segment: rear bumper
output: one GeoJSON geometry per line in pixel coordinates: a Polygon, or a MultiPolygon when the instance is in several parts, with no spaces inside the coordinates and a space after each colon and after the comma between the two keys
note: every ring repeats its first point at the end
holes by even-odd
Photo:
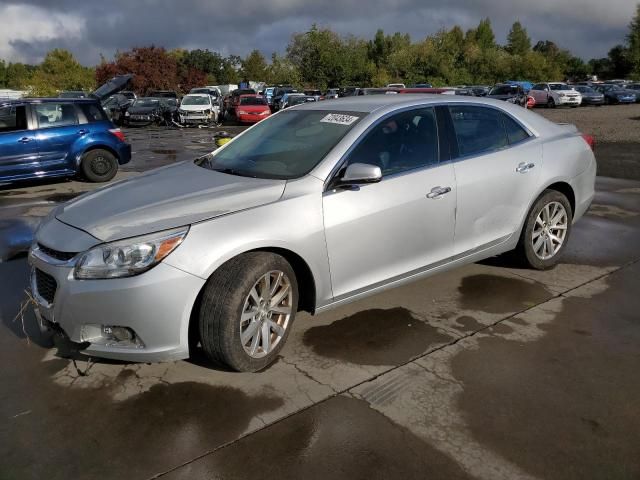
{"type": "Polygon", "coordinates": [[[597,164],[594,156],[591,162],[587,169],[579,175],[573,178],[570,183],[575,195],[575,210],[573,213],[573,221],[574,223],[582,217],[590,207],[595,195],[595,184],[597,164]]]}
{"type": "Polygon", "coordinates": [[[121,142],[116,146],[116,150],[118,155],[118,164],[122,165],[130,162],[131,158],[131,151],[132,153],[131,145],[125,142],[121,142]]]}

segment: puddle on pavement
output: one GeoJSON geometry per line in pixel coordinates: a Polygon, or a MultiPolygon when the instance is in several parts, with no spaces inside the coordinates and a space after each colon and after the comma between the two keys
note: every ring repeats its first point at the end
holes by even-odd
{"type": "Polygon", "coordinates": [[[177,151],[176,149],[152,149],[151,151],[152,153],[161,154],[174,155],[178,152],[177,151]]]}
{"type": "Polygon", "coordinates": [[[451,341],[451,337],[440,332],[434,327],[414,317],[409,310],[402,308],[378,309],[363,311],[336,321],[329,325],[312,327],[304,333],[303,342],[317,354],[321,356],[364,365],[399,365],[427,351],[430,346],[451,341]]]}
{"type": "Polygon", "coordinates": [[[637,281],[640,268],[636,267],[621,274],[610,277],[608,290],[602,289],[591,298],[572,297],[562,300],[562,307],[551,322],[538,325],[546,333],[533,342],[515,342],[492,336],[478,339],[478,347],[460,352],[451,362],[453,377],[464,385],[458,398],[457,405],[476,441],[505,459],[519,466],[537,478],[568,480],[590,478],[625,479],[640,478],[640,412],[637,401],[640,396],[640,333],[638,311],[640,304],[630,285],[637,281]]]}
{"type": "Polygon", "coordinates": [[[466,310],[472,310],[498,314],[520,311],[548,300],[553,295],[541,284],[518,279],[486,274],[481,274],[463,278],[459,291],[461,295],[460,306],[466,310]]]}
{"type": "Polygon", "coordinates": [[[81,192],[61,192],[46,196],[45,199],[47,201],[57,203],[62,203],[67,202],[86,192],[79,191],[81,192]]]}
{"type": "Polygon", "coordinates": [[[451,480],[471,478],[451,459],[404,428],[396,424],[361,400],[342,396],[338,396],[287,419],[171,473],[168,478],[178,479],[207,478],[211,477],[244,479],[252,477],[268,465],[269,476],[280,478],[328,478],[343,479],[366,478],[436,479],[451,480]]]}
{"type": "Polygon", "coordinates": [[[464,333],[469,333],[477,331],[482,329],[487,326],[479,322],[474,318],[470,316],[463,316],[455,319],[456,325],[452,325],[452,327],[464,333]]]}

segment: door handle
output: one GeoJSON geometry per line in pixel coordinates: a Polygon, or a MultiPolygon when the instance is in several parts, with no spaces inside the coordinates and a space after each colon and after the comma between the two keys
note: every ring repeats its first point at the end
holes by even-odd
{"type": "Polygon", "coordinates": [[[90,132],[89,131],[89,130],[82,129],[77,132],[80,135],[84,135],[90,132]]]}
{"type": "Polygon", "coordinates": [[[22,138],[18,140],[18,142],[23,143],[28,143],[32,141],[33,139],[30,137],[22,137],[22,138]]]}
{"type": "Polygon", "coordinates": [[[526,164],[528,163],[521,162],[516,168],[516,172],[521,173],[527,173],[527,172],[535,167],[535,164],[531,163],[526,164]]]}
{"type": "Polygon", "coordinates": [[[427,198],[432,199],[438,199],[444,195],[452,191],[450,187],[443,187],[437,186],[432,189],[426,196],[427,198]]]}

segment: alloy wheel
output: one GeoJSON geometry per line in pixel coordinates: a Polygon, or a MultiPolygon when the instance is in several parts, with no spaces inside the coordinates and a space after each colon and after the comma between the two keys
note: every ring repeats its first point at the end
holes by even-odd
{"type": "Polygon", "coordinates": [[[568,226],[568,216],[565,208],[560,202],[550,202],[544,206],[538,214],[535,223],[532,233],[531,240],[534,253],[540,260],[547,260],[555,256],[562,247],[566,237],[568,226]]]}
{"type": "Polygon", "coordinates": [[[275,270],[265,273],[251,288],[245,300],[240,320],[240,339],[246,353],[253,358],[261,358],[269,354],[278,344],[284,336],[292,315],[293,293],[290,280],[284,272],[275,270]]]}

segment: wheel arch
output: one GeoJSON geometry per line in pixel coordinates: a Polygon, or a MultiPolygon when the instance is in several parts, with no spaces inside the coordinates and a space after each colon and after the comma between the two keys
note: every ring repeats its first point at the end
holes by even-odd
{"type": "MultiPolygon", "coordinates": [[[[208,275],[207,280],[223,265],[229,261],[242,255],[253,252],[265,252],[277,254],[285,258],[289,263],[294,271],[298,285],[299,296],[298,305],[298,311],[305,311],[314,315],[316,308],[316,281],[311,268],[307,262],[297,253],[289,249],[281,247],[258,247],[252,249],[246,250],[231,256],[221,263],[208,275]]],[[[203,293],[208,283],[205,282],[198,293],[191,309],[191,313],[189,317],[188,334],[189,349],[192,350],[197,343],[199,338],[198,327],[198,314],[201,303],[203,293]]]]}
{"type": "Polygon", "coordinates": [[[104,150],[110,153],[115,157],[119,164],[120,160],[120,156],[116,150],[109,146],[105,144],[99,143],[94,143],[89,145],[76,154],[76,169],[79,169],[83,158],[88,152],[96,150],[104,150]]]}

